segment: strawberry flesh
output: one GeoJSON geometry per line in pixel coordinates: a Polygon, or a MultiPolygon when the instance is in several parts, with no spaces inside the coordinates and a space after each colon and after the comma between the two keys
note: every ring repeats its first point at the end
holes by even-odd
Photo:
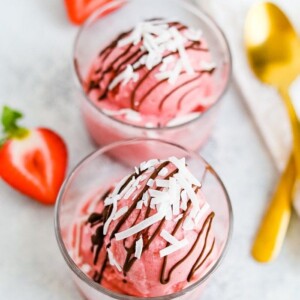
{"type": "Polygon", "coordinates": [[[13,138],[4,143],[0,150],[0,177],[10,185],[24,194],[36,200],[45,204],[51,204],[55,203],[56,198],[62,183],[64,179],[67,166],[67,149],[63,140],[54,132],[45,128],[39,128],[30,131],[25,137],[19,138],[13,138]]]}

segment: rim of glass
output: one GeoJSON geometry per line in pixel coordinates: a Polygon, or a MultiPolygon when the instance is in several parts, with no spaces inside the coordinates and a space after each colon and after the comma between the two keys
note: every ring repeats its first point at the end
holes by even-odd
{"type": "Polygon", "coordinates": [[[225,55],[228,61],[228,75],[224,86],[213,104],[197,117],[187,122],[178,125],[167,127],[168,126],[160,127],[148,127],[127,123],[113,117],[103,112],[103,110],[93,103],[86,93],[83,87],[82,81],[82,77],[78,69],[76,58],[76,50],[81,36],[85,29],[90,26],[93,22],[97,20],[99,16],[105,11],[120,6],[125,3],[131,1],[140,1],[138,0],[113,0],[97,10],[93,13],[87,19],[80,27],[76,35],[73,46],[72,63],[73,67],[73,71],[75,75],[76,80],[80,87],[80,91],[84,97],[87,102],[103,116],[113,121],[126,126],[133,128],[147,130],[151,131],[158,130],[160,131],[169,130],[180,128],[197,121],[213,109],[219,102],[226,92],[229,86],[232,75],[232,57],[231,52],[228,41],[224,33],[220,27],[211,17],[196,6],[192,4],[183,2],[182,0],[172,0],[175,4],[180,5],[186,10],[193,14],[212,27],[217,35],[218,40],[224,45],[225,55]]]}
{"type": "Polygon", "coordinates": [[[191,291],[207,280],[220,264],[228,250],[228,246],[232,237],[233,225],[233,211],[229,195],[222,181],[216,172],[202,156],[179,145],[161,140],[148,138],[137,138],[135,139],[125,140],[112,143],[96,150],[81,160],[72,170],[65,180],[59,192],[55,206],[55,210],[54,223],[56,239],[60,250],[68,266],[75,275],[91,287],[104,294],[118,300],[138,300],[145,299],[160,300],[173,299],[191,291]],[[61,231],[59,214],[62,198],[69,183],[80,169],[84,166],[85,163],[90,161],[99,155],[101,155],[110,150],[116,147],[140,142],[141,143],[148,142],[146,141],[161,143],[178,148],[188,153],[192,157],[201,161],[207,166],[209,167],[209,171],[214,175],[221,187],[224,193],[228,209],[229,221],[229,225],[227,237],[221,253],[218,258],[206,273],[196,282],[183,289],[184,290],[164,296],[143,298],[119,294],[103,287],[99,284],[95,282],[84,273],[77,265],[70,256],[61,236],[61,231]]]}

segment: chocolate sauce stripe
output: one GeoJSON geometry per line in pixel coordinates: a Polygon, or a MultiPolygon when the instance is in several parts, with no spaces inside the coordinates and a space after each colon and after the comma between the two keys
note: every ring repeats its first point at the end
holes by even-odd
{"type": "Polygon", "coordinates": [[[199,74],[193,78],[188,80],[181,84],[176,87],[168,93],[162,98],[160,103],[159,106],[159,110],[162,110],[162,108],[166,100],[173,94],[182,88],[191,83],[195,81],[201,77],[204,72],[205,71],[201,71],[199,72],[195,72],[199,74]]]}
{"type": "Polygon", "coordinates": [[[177,109],[180,110],[181,108],[182,103],[187,96],[191,93],[199,88],[198,84],[197,86],[194,87],[184,93],[180,98],[177,103],[177,109]]]}
{"type": "Polygon", "coordinates": [[[187,278],[188,281],[190,281],[195,273],[207,259],[211,253],[214,245],[214,241],[213,240],[213,245],[208,253],[202,261],[201,263],[202,256],[204,255],[206,249],[208,237],[210,232],[212,222],[214,215],[213,216],[209,218],[209,223],[208,228],[206,232],[204,245],[201,252],[193,266],[187,278]],[[200,264],[199,263],[200,261],[200,264]]]}
{"type": "Polygon", "coordinates": [[[100,272],[98,272],[96,271],[93,277],[93,279],[94,281],[99,283],[100,284],[102,280],[104,272],[106,268],[108,261],[108,255],[107,253],[104,261],[101,267],[100,272]]]}
{"type": "Polygon", "coordinates": [[[202,266],[206,261],[211,254],[214,248],[215,242],[215,237],[213,241],[210,249],[204,258],[199,264],[197,267],[195,267],[193,274],[190,275],[192,276],[188,276],[188,281],[192,281],[191,280],[193,276],[202,266]]]}
{"type": "MultiPolygon", "coordinates": [[[[132,31],[130,29],[129,31],[121,33],[113,42],[104,48],[105,49],[101,51],[98,56],[101,58],[102,55],[105,54],[104,56],[102,59],[102,65],[104,64],[106,60],[110,55],[113,51],[119,41],[120,40],[132,31]],[[104,52],[108,51],[108,53],[104,54],[106,53],[104,52]]],[[[97,74],[102,71],[102,67],[99,68],[99,69],[94,72],[97,74]]]]}
{"type": "Polygon", "coordinates": [[[198,234],[197,238],[194,243],[190,250],[184,257],[171,267],[166,277],[163,275],[165,275],[167,260],[167,255],[164,260],[162,269],[161,273],[160,282],[163,284],[165,284],[169,282],[172,274],[174,270],[186,260],[191,254],[194,250],[199,241],[204,230],[206,226],[214,216],[214,215],[213,211],[206,219],[199,233],[198,234]]]}
{"type": "MultiPolygon", "coordinates": [[[[183,214],[182,218],[180,219],[179,220],[175,226],[172,232],[172,234],[174,237],[176,233],[179,228],[183,223],[185,220],[187,216],[189,211],[192,204],[190,200],[187,205],[187,209],[186,210],[183,214]]],[[[168,256],[164,257],[162,266],[160,278],[160,281],[163,285],[162,279],[164,272],[165,269],[167,264],[167,257],[168,256]]],[[[170,244],[168,241],[166,244],[166,247],[170,245],[170,244]]]]}

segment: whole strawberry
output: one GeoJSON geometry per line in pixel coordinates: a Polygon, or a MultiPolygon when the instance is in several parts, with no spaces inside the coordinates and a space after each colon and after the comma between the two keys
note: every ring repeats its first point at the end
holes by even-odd
{"type": "Polygon", "coordinates": [[[18,126],[18,120],[22,118],[22,114],[4,105],[1,118],[4,136],[0,141],[0,177],[11,186],[26,195],[44,204],[54,204],[58,193],[65,176],[67,165],[67,149],[65,144],[61,137],[51,130],[46,128],[41,128],[29,129],[18,126]]]}

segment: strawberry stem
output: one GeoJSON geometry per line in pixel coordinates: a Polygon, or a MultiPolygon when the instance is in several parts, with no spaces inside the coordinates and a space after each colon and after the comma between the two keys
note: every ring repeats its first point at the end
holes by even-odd
{"type": "Polygon", "coordinates": [[[2,112],[1,118],[1,122],[3,127],[3,132],[4,136],[0,139],[0,147],[8,140],[12,138],[22,138],[28,134],[28,129],[21,127],[17,124],[19,120],[24,116],[21,112],[14,110],[7,106],[4,106],[2,112]]]}

